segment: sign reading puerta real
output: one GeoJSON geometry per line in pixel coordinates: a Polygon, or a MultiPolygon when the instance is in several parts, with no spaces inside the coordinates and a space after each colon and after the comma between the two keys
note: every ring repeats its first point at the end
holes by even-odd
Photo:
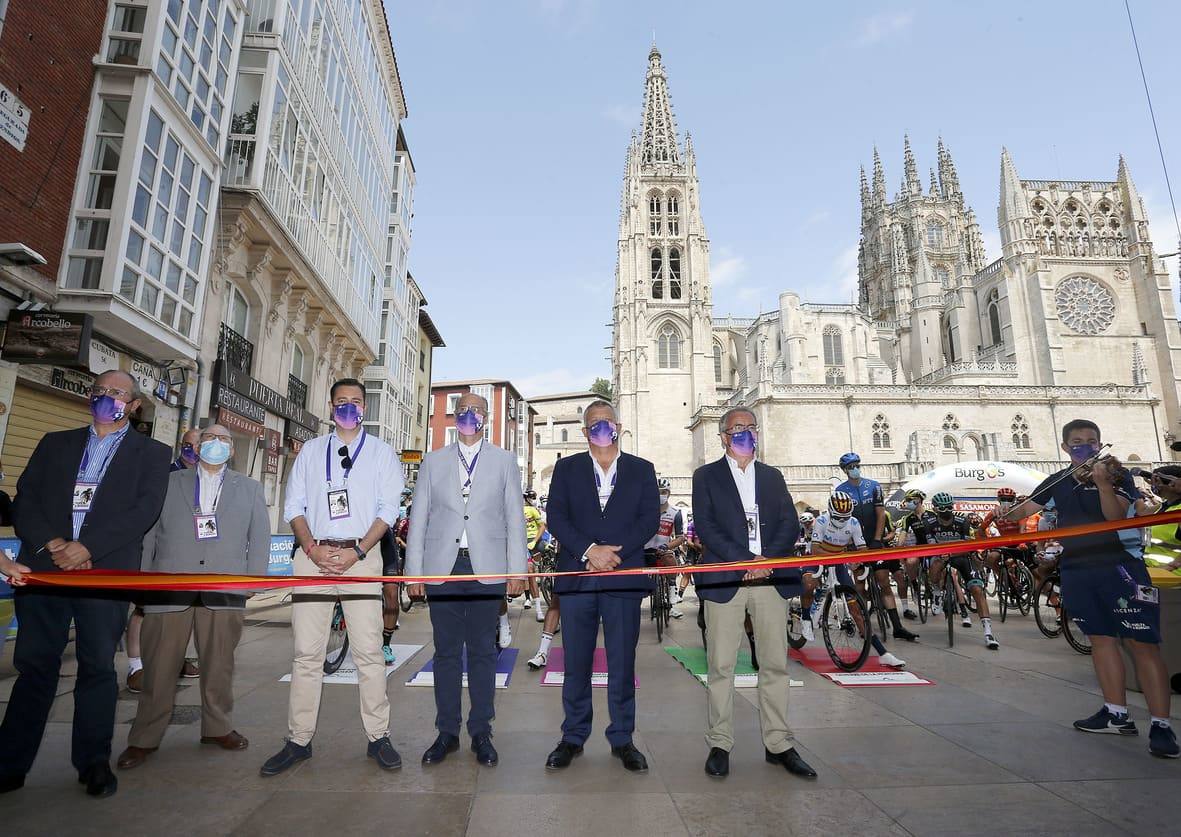
{"type": "MultiPolygon", "coordinates": [[[[262,426],[267,411],[287,419],[287,436],[301,443],[317,435],[320,421],[315,415],[289,398],[270,388],[222,360],[217,360],[214,372],[213,406],[224,408],[262,426]]],[[[265,438],[265,434],[260,433],[259,438],[265,438]]]]}

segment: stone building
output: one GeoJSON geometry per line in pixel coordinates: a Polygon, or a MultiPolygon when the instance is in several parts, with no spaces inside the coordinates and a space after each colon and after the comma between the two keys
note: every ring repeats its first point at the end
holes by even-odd
{"type": "Polygon", "coordinates": [[[1169,444],[1178,432],[1181,338],[1166,268],[1152,248],[1144,206],[1122,157],[1113,180],[1022,180],[1008,151],[1001,151],[999,218],[1002,253],[989,263],[977,217],[962,192],[950,150],[938,140],[935,166],[924,189],[908,137],[903,142],[904,171],[899,191],[888,198],[884,168],[875,149],[870,181],[862,171],[858,303],[808,304],[790,289],[780,294],[777,308],[746,319],[714,319],[695,154],[690,137],[678,139],[660,54],[654,47],[649,56],[641,133],[628,144],[614,304],[613,371],[627,449],[653,460],[679,497],[687,496],[692,468],[721,454],[716,421],[729,404],[751,405],[761,428],[760,457],[783,468],[798,499],[819,503],[839,475],[834,463],[847,449],[860,452],[868,474],[893,487],[937,464],[977,459],[1017,460],[1046,471],[1060,466],[1059,428],[1073,417],[1091,417],[1106,429],[1115,454],[1147,461],[1170,459],[1169,444]]]}
{"type": "Polygon", "coordinates": [[[587,451],[587,442],[582,432],[584,411],[589,404],[602,397],[594,392],[585,391],[536,396],[532,397],[528,403],[538,412],[534,419],[533,433],[534,451],[533,456],[532,487],[541,495],[547,494],[554,466],[560,457],[587,451]]]}

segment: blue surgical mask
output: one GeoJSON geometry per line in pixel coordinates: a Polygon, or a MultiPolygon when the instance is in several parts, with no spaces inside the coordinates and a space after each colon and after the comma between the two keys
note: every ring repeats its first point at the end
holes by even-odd
{"type": "Polygon", "coordinates": [[[221,465],[228,461],[231,451],[231,447],[229,443],[216,439],[211,439],[202,442],[200,448],[200,457],[202,461],[212,465],[221,465]]]}
{"type": "Polygon", "coordinates": [[[1098,446],[1088,443],[1087,444],[1071,445],[1069,447],[1071,458],[1074,462],[1079,463],[1084,462],[1096,455],[1099,451],[1098,446]]]}
{"type": "Polygon", "coordinates": [[[907,511],[913,511],[918,507],[918,503],[914,501],[907,501],[902,504],[902,508],[907,511]]]}
{"type": "Polygon", "coordinates": [[[860,479],[861,475],[861,469],[856,466],[847,469],[847,476],[851,479],[860,479]]]}

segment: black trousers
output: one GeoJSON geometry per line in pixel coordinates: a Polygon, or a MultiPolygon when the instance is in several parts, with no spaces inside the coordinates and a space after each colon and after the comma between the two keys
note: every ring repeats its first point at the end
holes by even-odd
{"type": "MultiPolygon", "coordinates": [[[[473,738],[490,733],[494,712],[496,665],[498,654],[496,634],[500,603],[505,599],[506,583],[486,584],[476,581],[461,581],[428,587],[428,599],[435,649],[433,672],[437,714],[436,727],[440,732],[458,737],[462,718],[462,688],[463,660],[466,653],[470,706],[467,728],[473,738]]],[[[472,573],[470,558],[462,556],[457,559],[451,574],[463,575],[472,573]]]]}
{"type": "Polygon", "coordinates": [[[18,626],[13,663],[18,673],[0,729],[0,775],[27,775],[37,754],[57,689],[63,653],[68,641],[70,624],[74,623],[77,669],[74,697],[71,761],[79,774],[98,762],[109,762],[118,688],[113,658],[125,625],[129,602],[126,598],[82,596],[65,590],[33,591],[19,588],[13,595],[18,626]]]}

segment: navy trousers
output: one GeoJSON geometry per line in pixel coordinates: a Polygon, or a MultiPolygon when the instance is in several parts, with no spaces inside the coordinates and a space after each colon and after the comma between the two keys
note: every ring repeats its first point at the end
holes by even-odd
{"type": "MultiPolygon", "coordinates": [[[[436,727],[439,732],[458,737],[462,719],[461,699],[464,649],[466,652],[470,707],[467,728],[472,738],[490,733],[494,713],[495,676],[498,653],[496,635],[500,603],[505,599],[506,583],[484,584],[477,581],[461,581],[429,586],[427,595],[435,645],[434,664],[434,693],[436,704],[436,727]]],[[[453,576],[473,573],[469,557],[458,556],[452,571],[453,576]]]]}
{"type": "Polygon", "coordinates": [[[631,743],[635,725],[635,658],[640,626],[640,608],[642,599],[592,592],[561,593],[560,619],[563,632],[565,671],[562,694],[565,717],[562,727],[562,740],[582,746],[590,735],[592,720],[592,697],[591,674],[600,621],[603,627],[608,673],[608,698],[610,722],[605,735],[612,747],[631,743]]]}
{"type": "Polygon", "coordinates": [[[18,673],[0,729],[0,775],[26,775],[34,762],[57,690],[63,653],[68,641],[71,621],[74,625],[77,674],[73,693],[74,705],[71,760],[79,774],[98,762],[107,763],[110,758],[118,687],[113,658],[125,625],[128,608],[127,599],[83,596],[64,590],[36,591],[17,589],[14,597],[15,613],[19,624],[13,662],[18,673]]]}

